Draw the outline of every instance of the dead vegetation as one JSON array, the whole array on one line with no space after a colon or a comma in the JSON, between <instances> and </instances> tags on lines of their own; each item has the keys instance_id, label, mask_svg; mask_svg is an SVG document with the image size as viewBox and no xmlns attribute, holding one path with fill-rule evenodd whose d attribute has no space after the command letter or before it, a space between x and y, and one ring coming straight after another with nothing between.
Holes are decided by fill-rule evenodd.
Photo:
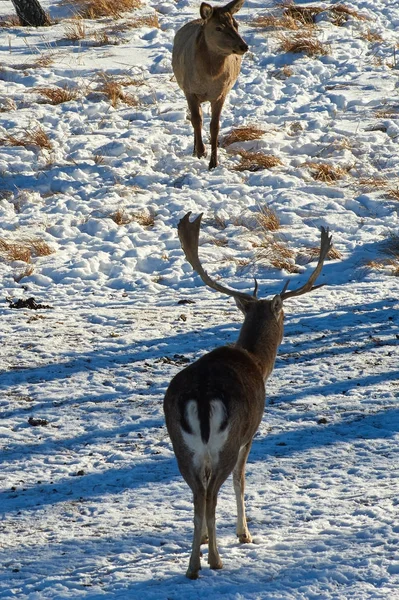
<instances>
[{"instance_id":1,"label":"dead vegetation","mask_svg":"<svg viewBox=\"0 0 399 600\"><path fill-rule=\"evenodd\" d=\"M132 85L136 85L133 79L131 82L125 79L118 79L110 77L102 72L101 76L103 80L99 90L102 93L107 97L114 109L119 105L120 101L129 106L138 106L139 102L137 97L126 93L123 88Z\"/></svg>"},{"instance_id":2,"label":"dead vegetation","mask_svg":"<svg viewBox=\"0 0 399 600\"><path fill-rule=\"evenodd\" d=\"M47 134L41 126L39 126L32 130L26 130L18 134L19 135L8 134L3 138L0 139L0 145L13 146L19 146L26 147L33 146L38 149L51 151L53 147L51 142Z\"/></svg>"},{"instance_id":3,"label":"dead vegetation","mask_svg":"<svg viewBox=\"0 0 399 600\"><path fill-rule=\"evenodd\" d=\"M141 0L63 0L63 4L66 4L74 6L76 11L82 18L94 20L103 17L121 18L124 13L140 8L142 4Z\"/></svg>"},{"instance_id":4,"label":"dead vegetation","mask_svg":"<svg viewBox=\"0 0 399 600\"><path fill-rule=\"evenodd\" d=\"M260 207L256 216L258 224L263 231L277 231L281 226L280 220L276 212L268 206L266 205Z\"/></svg>"},{"instance_id":5,"label":"dead vegetation","mask_svg":"<svg viewBox=\"0 0 399 600\"><path fill-rule=\"evenodd\" d=\"M391 188L387 189L386 193L387 197L391 199L398 200L399 202L399 187L395 188Z\"/></svg>"},{"instance_id":6,"label":"dead vegetation","mask_svg":"<svg viewBox=\"0 0 399 600\"><path fill-rule=\"evenodd\" d=\"M78 98L79 94L78 90L68 87L45 87L41 88L34 88L33 91L38 93L46 98L49 104L56 105L75 100Z\"/></svg>"},{"instance_id":7,"label":"dead vegetation","mask_svg":"<svg viewBox=\"0 0 399 600\"><path fill-rule=\"evenodd\" d=\"M315 180L330 184L338 180L343 178L347 174L351 167L344 168L339 166L334 166L330 164L326 163L320 163L308 162L303 165L310 169L311 175Z\"/></svg>"},{"instance_id":8,"label":"dead vegetation","mask_svg":"<svg viewBox=\"0 0 399 600\"><path fill-rule=\"evenodd\" d=\"M65 39L71 41L80 41L86 39L87 35L87 31L85 22L82 18L77 16L73 18L66 22L65 21L64 27Z\"/></svg>"},{"instance_id":9,"label":"dead vegetation","mask_svg":"<svg viewBox=\"0 0 399 600\"><path fill-rule=\"evenodd\" d=\"M277 157L273 155L268 155L261 152L255 152L243 150L239 150L237 153L241 158L241 162L233 168L237 171L243 171L248 170L253 172L265 169L269 169L282 164L282 161Z\"/></svg>"},{"instance_id":10,"label":"dead vegetation","mask_svg":"<svg viewBox=\"0 0 399 600\"><path fill-rule=\"evenodd\" d=\"M289 273L297 273L299 270L295 263L294 257L295 255L293 251L282 241L277 239L272 235L266 235L259 243L257 242L253 244L256 249L255 257L254 261L278 269L287 271Z\"/></svg>"},{"instance_id":11,"label":"dead vegetation","mask_svg":"<svg viewBox=\"0 0 399 600\"><path fill-rule=\"evenodd\" d=\"M108 215L118 226L126 225L132 222L136 222L140 224L143 228L152 228L155 224L155 219L156 215L153 211L149 210L144 210L139 212L127 213L123 208L118 208L113 214Z\"/></svg>"},{"instance_id":12,"label":"dead vegetation","mask_svg":"<svg viewBox=\"0 0 399 600\"><path fill-rule=\"evenodd\" d=\"M259 139L264 135L265 131L257 126L253 125L248 125L235 128L227 135L225 137L222 142L222 147L227 147L232 144L236 142L252 141Z\"/></svg>"},{"instance_id":13,"label":"dead vegetation","mask_svg":"<svg viewBox=\"0 0 399 600\"><path fill-rule=\"evenodd\" d=\"M337 4L330 7L322 6L299 6L291 4L284 8L284 16L291 18L302 25L311 26L315 24L317 16L321 13L326 12L329 16L331 22L337 26L343 26L351 17L358 20L364 20L367 18L357 11L343 4Z\"/></svg>"},{"instance_id":14,"label":"dead vegetation","mask_svg":"<svg viewBox=\"0 0 399 600\"><path fill-rule=\"evenodd\" d=\"M399 276L399 235L391 234L387 239L383 245L382 251L389 257L369 261L366 265L369 268L381 271L388 271L392 275Z\"/></svg>"},{"instance_id":15,"label":"dead vegetation","mask_svg":"<svg viewBox=\"0 0 399 600\"><path fill-rule=\"evenodd\" d=\"M274 30L288 29L289 30L298 30L299 28L298 22L290 16L286 15L276 16L278 15L261 15L256 18L250 23L253 27Z\"/></svg>"},{"instance_id":16,"label":"dead vegetation","mask_svg":"<svg viewBox=\"0 0 399 600\"><path fill-rule=\"evenodd\" d=\"M4 259L10 262L17 261L22 261L27 263L31 263L33 257L47 256L55 252L44 240L37 238L22 238L17 241L6 240L5 238L0 238L0 256Z\"/></svg>"},{"instance_id":17,"label":"dead vegetation","mask_svg":"<svg viewBox=\"0 0 399 600\"><path fill-rule=\"evenodd\" d=\"M311 247L306 249L305 253L309 258L309 262L310 262L318 257L320 253L320 247L316 246L315 247ZM341 260L343 256L342 253L333 246L332 246L328 252L326 257L332 260Z\"/></svg>"},{"instance_id":18,"label":"dead vegetation","mask_svg":"<svg viewBox=\"0 0 399 600\"><path fill-rule=\"evenodd\" d=\"M319 41L311 32L307 33L299 32L298 33L284 34L278 34L278 38L280 42L279 50L292 53L302 53L310 57L316 57L330 54L329 52L328 46Z\"/></svg>"},{"instance_id":19,"label":"dead vegetation","mask_svg":"<svg viewBox=\"0 0 399 600\"><path fill-rule=\"evenodd\" d=\"M371 43L381 43L383 42L383 38L380 34L369 29L361 33L361 38Z\"/></svg>"}]
</instances>

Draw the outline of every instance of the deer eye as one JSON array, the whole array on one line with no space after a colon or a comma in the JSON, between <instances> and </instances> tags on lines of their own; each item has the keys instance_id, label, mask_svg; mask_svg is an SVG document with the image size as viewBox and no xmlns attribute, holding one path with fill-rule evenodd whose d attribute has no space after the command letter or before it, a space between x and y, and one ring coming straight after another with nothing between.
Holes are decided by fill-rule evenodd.
<instances>
[{"instance_id":1,"label":"deer eye","mask_svg":"<svg viewBox=\"0 0 399 600\"><path fill-rule=\"evenodd\" d=\"M222 27L218 26L214 29L216 29L216 31L222 31Z\"/></svg>"}]
</instances>

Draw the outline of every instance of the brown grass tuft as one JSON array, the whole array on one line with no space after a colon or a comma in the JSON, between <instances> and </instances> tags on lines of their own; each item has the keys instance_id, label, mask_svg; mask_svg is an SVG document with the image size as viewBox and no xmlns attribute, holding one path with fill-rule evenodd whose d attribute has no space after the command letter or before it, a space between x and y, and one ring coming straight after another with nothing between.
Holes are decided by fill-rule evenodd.
<instances>
[{"instance_id":1,"label":"brown grass tuft","mask_svg":"<svg viewBox=\"0 0 399 600\"><path fill-rule=\"evenodd\" d=\"M298 30L299 28L297 21L289 15L285 14L281 16L269 15L261 15L250 22L250 25L257 28L261 28L275 30L283 29L294 30Z\"/></svg>"},{"instance_id":2,"label":"brown grass tuft","mask_svg":"<svg viewBox=\"0 0 399 600\"><path fill-rule=\"evenodd\" d=\"M280 46L280 51L295 53L303 53L310 57L315 57L328 54L329 52L327 46L316 39L313 35L304 33L290 34L292 35L279 34Z\"/></svg>"},{"instance_id":3,"label":"brown grass tuft","mask_svg":"<svg viewBox=\"0 0 399 600\"><path fill-rule=\"evenodd\" d=\"M19 18L14 14L13 14L2 17L0 21L0 27L8 28L11 27L20 27L21 25Z\"/></svg>"},{"instance_id":4,"label":"brown grass tuft","mask_svg":"<svg viewBox=\"0 0 399 600\"><path fill-rule=\"evenodd\" d=\"M106 95L110 102L115 109L121 101L122 102L130 106L137 106L139 103L138 99L134 96L127 94L123 91L123 87L127 84L122 80L113 79L106 75L102 74L103 79L103 83L100 89L101 92Z\"/></svg>"},{"instance_id":5,"label":"brown grass tuft","mask_svg":"<svg viewBox=\"0 0 399 600\"><path fill-rule=\"evenodd\" d=\"M116 212L109 215L109 216L118 226L129 224L132 220L132 218L128 215L126 213L123 209L118 208Z\"/></svg>"},{"instance_id":6,"label":"brown grass tuft","mask_svg":"<svg viewBox=\"0 0 399 600\"><path fill-rule=\"evenodd\" d=\"M74 17L65 23L64 28L65 35L65 39L72 41L78 41L86 39L87 34L86 27L85 23L81 17Z\"/></svg>"},{"instance_id":7,"label":"brown grass tuft","mask_svg":"<svg viewBox=\"0 0 399 600\"><path fill-rule=\"evenodd\" d=\"M80 16L87 19L97 19L103 17L107 17L120 18L125 13L136 9L142 6L141 0L65 0L65 3L74 5Z\"/></svg>"},{"instance_id":8,"label":"brown grass tuft","mask_svg":"<svg viewBox=\"0 0 399 600\"><path fill-rule=\"evenodd\" d=\"M47 98L50 104L56 105L74 100L79 96L78 90L67 87L47 87L43 88L36 88L33 90Z\"/></svg>"},{"instance_id":9,"label":"brown grass tuft","mask_svg":"<svg viewBox=\"0 0 399 600\"><path fill-rule=\"evenodd\" d=\"M284 270L290 273L297 273L299 270L293 261L294 257L294 252L283 242L275 239L273 236L269 235L264 238L261 243L255 243L254 246L256 248L255 261L271 266L280 270Z\"/></svg>"},{"instance_id":10,"label":"brown grass tuft","mask_svg":"<svg viewBox=\"0 0 399 600\"><path fill-rule=\"evenodd\" d=\"M23 278L28 277L32 275L34 271L34 266L30 264L23 269L23 270L18 272L14 274L13 278L15 282L19 283Z\"/></svg>"},{"instance_id":11,"label":"brown grass tuft","mask_svg":"<svg viewBox=\"0 0 399 600\"><path fill-rule=\"evenodd\" d=\"M264 130L256 126L249 125L247 126L242 126L232 130L222 141L222 146L226 147L236 142L249 141L260 139L265 132Z\"/></svg>"},{"instance_id":12,"label":"brown grass tuft","mask_svg":"<svg viewBox=\"0 0 399 600\"><path fill-rule=\"evenodd\" d=\"M11 146L20 146L25 147L34 146L40 149L52 150L52 144L49 139L45 131L40 126L35 129L31 131L27 130L23 133L23 137L17 137L9 133L5 138L0 139L0 144Z\"/></svg>"},{"instance_id":13,"label":"brown grass tuft","mask_svg":"<svg viewBox=\"0 0 399 600\"><path fill-rule=\"evenodd\" d=\"M306 253L309 257L309 262L319 257L320 253L320 246L315 246L317 247L311 247L306 249ZM326 257L332 260L341 260L343 256L342 253L333 246L332 246L328 252Z\"/></svg>"},{"instance_id":14,"label":"brown grass tuft","mask_svg":"<svg viewBox=\"0 0 399 600\"><path fill-rule=\"evenodd\" d=\"M0 238L0 255L6 260L11 262L14 261L22 261L27 263L31 263L32 256L46 256L54 253L54 250L43 240L36 238L28 238L17 241L8 241L4 238Z\"/></svg>"},{"instance_id":15,"label":"brown grass tuft","mask_svg":"<svg viewBox=\"0 0 399 600\"><path fill-rule=\"evenodd\" d=\"M358 181L359 185L363 186L366 188L376 189L384 187L388 185L388 181L385 179L381 177L371 177L367 178L363 178Z\"/></svg>"},{"instance_id":16,"label":"brown grass tuft","mask_svg":"<svg viewBox=\"0 0 399 600\"><path fill-rule=\"evenodd\" d=\"M155 224L155 218L156 216L154 212L150 211L145 212L143 211L144 212L134 213L132 215L132 220L137 222L143 227L150 228L154 226Z\"/></svg>"},{"instance_id":17,"label":"brown grass tuft","mask_svg":"<svg viewBox=\"0 0 399 600\"><path fill-rule=\"evenodd\" d=\"M360 37L365 40L371 43L379 43L383 42L383 38L382 37L379 33L371 31L369 28L368 30L362 33Z\"/></svg>"},{"instance_id":18,"label":"brown grass tuft","mask_svg":"<svg viewBox=\"0 0 399 600\"><path fill-rule=\"evenodd\" d=\"M334 25L338 26L342 26L344 24L348 21L350 17L354 18L358 20L366 20L367 18L357 11L346 6L347 5L335 5L330 8L329 11L331 14L331 21Z\"/></svg>"},{"instance_id":19,"label":"brown grass tuft","mask_svg":"<svg viewBox=\"0 0 399 600\"><path fill-rule=\"evenodd\" d=\"M256 216L258 224L265 231L274 231L278 230L281 226L279 218L275 211L266 205L259 208L259 211Z\"/></svg>"},{"instance_id":20,"label":"brown grass tuft","mask_svg":"<svg viewBox=\"0 0 399 600\"><path fill-rule=\"evenodd\" d=\"M329 164L325 163L316 163L308 162L304 164L310 169L312 177L316 180L321 181L325 183L332 183L340 179L345 176L348 172L348 168L345 169L341 167L337 166L333 166Z\"/></svg>"},{"instance_id":21,"label":"brown grass tuft","mask_svg":"<svg viewBox=\"0 0 399 600\"><path fill-rule=\"evenodd\" d=\"M265 169L269 169L282 164L282 161L277 157L273 155L267 155L261 152L253 152L242 150L237 152L241 157L241 162L233 168L238 171L243 171L248 170L253 172Z\"/></svg>"},{"instance_id":22,"label":"brown grass tuft","mask_svg":"<svg viewBox=\"0 0 399 600\"><path fill-rule=\"evenodd\" d=\"M305 26L313 25L315 21L315 17L320 13L326 10L325 7L318 6L311 7L307 6L303 6L289 5L284 10L284 16L298 22L302 25L307 25Z\"/></svg>"},{"instance_id":23,"label":"brown grass tuft","mask_svg":"<svg viewBox=\"0 0 399 600\"><path fill-rule=\"evenodd\" d=\"M391 274L395 276L399 276L399 255L396 259L394 258L376 260L372 260L366 263L366 266L372 269L382 271L388 269L390 270Z\"/></svg>"},{"instance_id":24,"label":"brown grass tuft","mask_svg":"<svg viewBox=\"0 0 399 600\"><path fill-rule=\"evenodd\" d=\"M399 188L389 188L386 193L387 197L391 199L398 200L399 202Z\"/></svg>"}]
</instances>

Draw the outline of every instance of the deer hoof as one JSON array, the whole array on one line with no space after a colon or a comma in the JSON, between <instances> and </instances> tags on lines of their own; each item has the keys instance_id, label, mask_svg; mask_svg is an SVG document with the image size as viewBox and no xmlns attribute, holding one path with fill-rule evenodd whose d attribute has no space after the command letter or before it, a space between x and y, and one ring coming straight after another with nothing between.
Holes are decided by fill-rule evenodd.
<instances>
[{"instance_id":1,"label":"deer hoof","mask_svg":"<svg viewBox=\"0 0 399 600\"><path fill-rule=\"evenodd\" d=\"M208 170L212 170L218 166L217 160L212 158L211 159L209 165Z\"/></svg>"},{"instance_id":2,"label":"deer hoof","mask_svg":"<svg viewBox=\"0 0 399 600\"><path fill-rule=\"evenodd\" d=\"M252 538L250 534L249 533L245 533L238 535L239 541L241 543L252 543Z\"/></svg>"},{"instance_id":3,"label":"deer hoof","mask_svg":"<svg viewBox=\"0 0 399 600\"><path fill-rule=\"evenodd\" d=\"M209 565L211 569L215 570L222 569L223 567L223 563L220 558L214 561L210 561Z\"/></svg>"}]
</instances>

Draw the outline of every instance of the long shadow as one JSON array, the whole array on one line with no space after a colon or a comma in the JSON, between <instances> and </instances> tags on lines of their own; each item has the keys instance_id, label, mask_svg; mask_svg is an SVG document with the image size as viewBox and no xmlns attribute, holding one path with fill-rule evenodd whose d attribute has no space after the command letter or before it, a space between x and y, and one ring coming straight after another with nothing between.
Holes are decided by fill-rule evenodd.
<instances>
[{"instance_id":1,"label":"long shadow","mask_svg":"<svg viewBox=\"0 0 399 600\"><path fill-rule=\"evenodd\" d=\"M15 514L22 510L39 510L47 505L52 505L62 502L83 499L87 500L112 494L117 494L129 489L136 489L146 486L149 482L154 483L169 480L173 477L178 475L177 467L174 458L165 457L159 454L154 454L143 462L134 464L134 459L132 466L119 468L112 467L97 473L93 473L80 476L69 476L59 480L55 483L40 483L19 491L5 491L0 493L1 514Z\"/></svg>"}]
</instances>

